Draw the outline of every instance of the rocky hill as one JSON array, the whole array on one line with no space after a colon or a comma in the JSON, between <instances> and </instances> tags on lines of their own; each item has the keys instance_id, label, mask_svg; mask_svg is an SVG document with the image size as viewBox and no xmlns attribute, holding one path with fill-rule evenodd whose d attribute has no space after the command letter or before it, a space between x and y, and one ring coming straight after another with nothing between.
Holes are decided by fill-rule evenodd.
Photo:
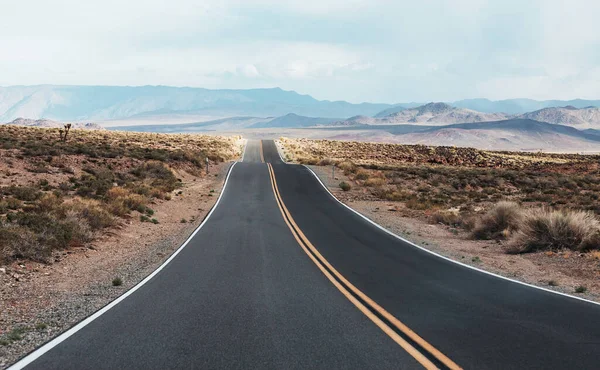
<instances>
[{"instance_id":1,"label":"rocky hill","mask_svg":"<svg viewBox=\"0 0 600 370\"><path fill-rule=\"evenodd\" d=\"M594 107L577 108L573 106L566 106L564 107L554 107L541 109L533 112L526 113L520 116L522 118L532 119L538 121L571 126L582 129L587 128L600 128L600 108Z\"/></svg>"},{"instance_id":2,"label":"rocky hill","mask_svg":"<svg viewBox=\"0 0 600 370\"><path fill-rule=\"evenodd\" d=\"M386 124L393 123L426 123L430 124L435 123L445 124L493 121L501 120L507 118L503 113L484 113L475 111L468 109L454 107L445 103L432 103L434 102L417 107L403 110L380 119Z\"/></svg>"}]
</instances>

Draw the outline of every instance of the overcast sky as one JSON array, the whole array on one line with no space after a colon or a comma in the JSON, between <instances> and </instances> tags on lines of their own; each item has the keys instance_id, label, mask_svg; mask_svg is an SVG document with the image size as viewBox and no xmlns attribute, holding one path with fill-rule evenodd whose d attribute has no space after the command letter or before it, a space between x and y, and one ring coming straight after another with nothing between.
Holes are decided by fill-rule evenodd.
<instances>
[{"instance_id":1,"label":"overcast sky","mask_svg":"<svg viewBox=\"0 0 600 370\"><path fill-rule=\"evenodd\" d=\"M279 87L311 95L319 99L378 102L447 101L478 97L497 99L521 97L544 99L600 98L600 1L460 0L310 0L296 1L274 0L104 0L100 1L78 0L2 0L0 4L0 85L61 84L144 85L164 85L227 88Z\"/></svg>"}]
</instances>

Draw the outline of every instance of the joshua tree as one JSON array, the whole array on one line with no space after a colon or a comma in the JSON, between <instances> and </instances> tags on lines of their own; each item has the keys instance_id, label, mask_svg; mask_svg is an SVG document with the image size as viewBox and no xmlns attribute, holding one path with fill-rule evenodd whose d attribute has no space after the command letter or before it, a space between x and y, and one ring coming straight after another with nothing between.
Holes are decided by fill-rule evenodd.
<instances>
[{"instance_id":1,"label":"joshua tree","mask_svg":"<svg viewBox=\"0 0 600 370\"><path fill-rule=\"evenodd\" d=\"M59 130L61 136L61 140L65 142L67 141L67 136L72 126L73 125L69 123L64 125L64 130L62 129ZM63 134L64 132L64 136Z\"/></svg>"}]
</instances>

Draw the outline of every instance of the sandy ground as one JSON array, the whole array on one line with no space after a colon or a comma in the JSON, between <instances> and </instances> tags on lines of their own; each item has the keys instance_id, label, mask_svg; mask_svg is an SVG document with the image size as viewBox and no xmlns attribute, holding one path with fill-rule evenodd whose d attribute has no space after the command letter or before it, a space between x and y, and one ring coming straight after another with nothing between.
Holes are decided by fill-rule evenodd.
<instances>
[{"instance_id":1,"label":"sandy ground","mask_svg":"<svg viewBox=\"0 0 600 370\"><path fill-rule=\"evenodd\" d=\"M432 224L422 213L405 208L401 202L382 201L370 195L365 188L355 186L349 192L344 192L338 187L341 181L352 183L341 171L337 171L333 179L331 166L310 166L338 199L362 214L396 234L418 245L455 260L504 276L553 290L600 302L600 253L578 253L568 250L557 252L540 252L516 255L506 254L502 244L494 241L480 241L470 239L467 232L439 224ZM582 286L588 290L584 293L575 293L575 287Z\"/></svg>"},{"instance_id":2,"label":"sandy ground","mask_svg":"<svg viewBox=\"0 0 600 370\"><path fill-rule=\"evenodd\" d=\"M70 327L99 309L129 289L149 274L183 243L202 221L219 196L230 163L223 163L211 168L211 175L199 178L181 172L176 175L182 179L183 187L174 191L170 201L158 201L151 205L159 224L143 223L136 217L123 221L119 228L103 235L88 247L64 251L55 256L54 264L44 264L27 261L15 262L7 266L0 266L0 335L9 333L15 329L25 328L20 340L0 343L0 368L4 368L19 358ZM113 286L112 280L117 277L122 278L122 286Z\"/></svg>"}]
</instances>

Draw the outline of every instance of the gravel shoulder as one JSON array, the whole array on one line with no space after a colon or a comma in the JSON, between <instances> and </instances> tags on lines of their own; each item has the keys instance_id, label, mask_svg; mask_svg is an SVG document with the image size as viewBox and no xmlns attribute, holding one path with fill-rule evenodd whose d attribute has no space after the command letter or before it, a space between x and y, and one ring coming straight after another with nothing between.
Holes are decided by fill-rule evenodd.
<instances>
[{"instance_id":1,"label":"gravel shoulder","mask_svg":"<svg viewBox=\"0 0 600 370\"><path fill-rule=\"evenodd\" d=\"M169 257L189 236L200 224L216 201L222 189L231 162L212 166L210 176L198 177L182 172L177 174L182 180L182 187L174 191L170 201L157 200L152 204L158 224L143 222L136 218L127 219L116 229L106 233L85 248L73 248L56 255L53 263L45 264L28 261L19 261L0 267L0 338L9 337L13 339L0 341L0 368L5 368L29 352L63 332L119 296L139 282ZM115 278L121 279L122 285L112 285Z\"/></svg>"},{"instance_id":2,"label":"gravel shoulder","mask_svg":"<svg viewBox=\"0 0 600 370\"><path fill-rule=\"evenodd\" d=\"M600 254L592 253L578 253L568 250L556 252L541 252L522 254L506 254L501 242L472 240L467 232L440 224L432 224L422 213L406 208L402 202L386 201L375 198L363 187L355 186L349 191L345 192L340 189L339 182L353 182L337 169L333 179L331 166L309 166L338 199L358 212L398 235L418 245L442 255L483 270L545 288L587 299L600 302ZM576 287L586 287L586 293L575 293Z\"/></svg>"}]
</instances>

